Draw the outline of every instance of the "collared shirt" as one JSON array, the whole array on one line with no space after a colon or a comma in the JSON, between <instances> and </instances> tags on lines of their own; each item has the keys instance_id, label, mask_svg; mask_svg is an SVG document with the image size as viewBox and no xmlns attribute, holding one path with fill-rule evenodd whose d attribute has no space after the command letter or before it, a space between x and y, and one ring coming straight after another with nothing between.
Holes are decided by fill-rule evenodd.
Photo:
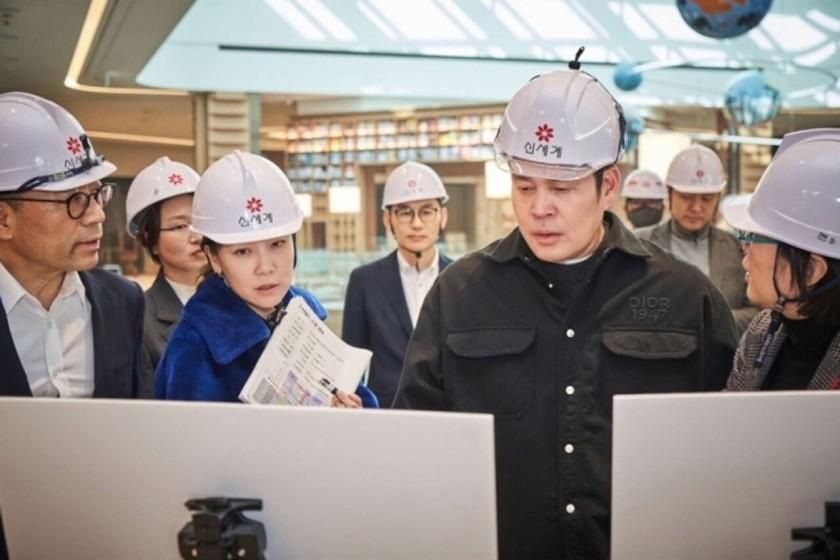
<instances>
[{"instance_id":1,"label":"collared shirt","mask_svg":"<svg viewBox=\"0 0 840 560\"><path fill-rule=\"evenodd\" d=\"M164 276L164 278L171 287L182 305L186 305L187 301L195 294L197 289L195 285L188 285L175 282Z\"/></svg>"},{"instance_id":2,"label":"collared shirt","mask_svg":"<svg viewBox=\"0 0 840 560\"><path fill-rule=\"evenodd\" d=\"M27 292L2 264L0 264L0 293L15 348L25 371L32 394L37 397L91 397L94 390L94 358L91 307L86 297L85 288L77 272L69 272L65 274L59 293L48 310L44 308L37 298Z\"/></svg>"},{"instance_id":3,"label":"collared shirt","mask_svg":"<svg viewBox=\"0 0 840 560\"><path fill-rule=\"evenodd\" d=\"M439 273L439 255L436 247L431 265L426 269L418 271L414 265L408 263L398 250L397 255L402 286L412 324L412 326L416 326L420 310L424 300Z\"/></svg>"},{"instance_id":4,"label":"collared shirt","mask_svg":"<svg viewBox=\"0 0 840 560\"><path fill-rule=\"evenodd\" d=\"M710 267L709 262L709 241L711 226L708 224L700 230L696 232L690 232L681 227L672 219L671 226L670 250L676 257L697 267L706 275L709 276Z\"/></svg>"}]
</instances>

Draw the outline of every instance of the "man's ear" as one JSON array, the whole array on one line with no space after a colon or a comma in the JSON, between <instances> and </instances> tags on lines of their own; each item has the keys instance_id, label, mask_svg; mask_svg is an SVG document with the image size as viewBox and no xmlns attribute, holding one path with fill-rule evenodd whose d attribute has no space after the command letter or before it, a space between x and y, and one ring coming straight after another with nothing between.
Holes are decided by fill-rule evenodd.
<instances>
[{"instance_id":1,"label":"man's ear","mask_svg":"<svg viewBox=\"0 0 840 560\"><path fill-rule=\"evenodd\" d=\"M620 189L621 175L617 165L611 165L609 168L605 169L602 175L601 187L600 191L601 197L601 204L602 210L609 210L613 205L618 195Z\"/></svg>"},{"instance_id":2,"label":"man's ear","mask_svg":"<svg viewBox=\"0 0 840 560\"><path fill-rule=\"evenodd\" d=\"M382 214L382 219L386 232L393 234L392 227L391 229L390 213L388 210L384 210Z\"/></svg>"},{"instance_id":3,"label":"man's ear","mask_svg":"<svg viewBox=\"0 0 840 560\"><path fill-rule=\"evenodd\" d=\"M440 229L441 231L445 230L448 220L448 213L447 209L444 205L441 209L441 218Z\"/></svg>"},{"instance_id":4,"label":"man's ear","mask_svg":"<svg viewBox=\"0 0 840 560\"><path fill-rule=\"evenodd\" d=\"M16 217L14 210L9 203L0 201L0 240L11 240L14 236Z\"/></svg>"}]
</instances>

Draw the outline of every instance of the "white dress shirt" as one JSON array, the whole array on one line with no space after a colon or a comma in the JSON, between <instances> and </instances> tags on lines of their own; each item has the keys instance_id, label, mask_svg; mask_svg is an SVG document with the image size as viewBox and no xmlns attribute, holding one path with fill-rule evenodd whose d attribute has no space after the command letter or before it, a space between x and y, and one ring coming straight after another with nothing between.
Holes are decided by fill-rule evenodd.
<instances>
[{"instance_id":1,"label":"white dress shirt","mask_svg":"<svg viewBox=\"0 0 840 560\"><path fill-rule=\"evenodd\" d=\"M78 272L69 272L65 274L59 293L48 310L33 296L26 291L4 266L0 263L0 294L16 351L26 374L32 394L37 397L91 397L94 389L94 356L91 308Z\"/></svg>"},{"instance_id":2,"label":"white dress shirt","mask_svg":"<svg viewBox=\"0 0 840 560\"><path fill-rule=\"evenodd\" d=\"M416 326L420 310L423 302L426 296L433 284L439 272L439 255L436 247L431 265L427 268L418 272L415 266L407 262L399 251L397 253L401 281L412 324L412 326Z\"/></svg>"}]
</instances>

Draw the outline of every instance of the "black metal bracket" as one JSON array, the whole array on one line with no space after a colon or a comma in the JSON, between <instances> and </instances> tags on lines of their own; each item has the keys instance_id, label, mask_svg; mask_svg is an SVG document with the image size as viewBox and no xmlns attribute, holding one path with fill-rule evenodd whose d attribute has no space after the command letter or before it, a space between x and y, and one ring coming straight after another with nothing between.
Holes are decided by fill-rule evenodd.
<instances>
[{"instance_id":1,"label":"black metal bracket","mask_svg":"<svg viewBox=\"0 0 840 560\"><path fill-rule=\"evenodd\" d=\"M792 540L812 541L810 545L791 554L791 560L840 560L840 502L825 502L825 523L823 527L792 529Z\"/></svg>"},{"instance_id":2,"label":"black metal bracket","mask_svg":"<svg viewBox=\"0 0 840 560\"><path fill-rule=\"evenodd\" d=\"M191 522L187 523L178 534L178 545L181 558L188 560L264 560L266 547L266 533L263 524L244 516L243 511L262 511L262 501L258 499L215 497L205 498L188 500L184 505L193 513Z\"/></svg>"}]
</instances>

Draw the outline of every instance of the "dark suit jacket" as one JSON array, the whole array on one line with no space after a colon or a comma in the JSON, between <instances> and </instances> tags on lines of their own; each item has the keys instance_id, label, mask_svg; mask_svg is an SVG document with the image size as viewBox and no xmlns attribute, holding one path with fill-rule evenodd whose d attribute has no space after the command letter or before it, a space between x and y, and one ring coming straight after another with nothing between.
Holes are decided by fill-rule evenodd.
<instances>
[{"instance_id":1,"label":"dark suit jacket","mask_svg":"<svg viewBox=\"0 0 840 560\"><path fill-rule=\"evenodd\" d=\"M728 232L713 226L709 234L709 277L713 283L721 292L732 310L739 335L744 332L752 319L758 313L759 309L751 305L746 295L746 284L743 267L741 263L743 256L735 236ZM634 232L639 238L652 241L664 249L670 251L671 231L671 219L661 224L638 229Z\"/></svg>"},{"instance_id":2,"label":"dark suit jacket","mask_svg":"<svg viewBox=\"0 0 840 560\"><path fill-rule=\"evenodd\" d=\"M143 335L144 367L141 381L140 398L154 398L154 375L155 369L160 361L170 336L181 317L183 309L183 305L171 286L166 280L161 269L158 274L152 286L145 293L145 299L144 330Z\"/></svg>"},{"instance_id":3,"label":"dark suit jacket","mask_svg":"<svg viewBox=\"0 0 840 560\"><path fill-rule=\"evenodd\" d=\"M378 397L383 408L389 408L393 400L398 386L406 348L413 329L401 281L396 250L385 257L356 269L351 273L346 294L341 337L349 344L373 351L368 385ZM439 260L439 272L443 270L452 260L440 253Z\"/></svg>"},{"instance_id":4,"label":"dark suit jacket","mask_svg":"<svg viewBox=\"0 0 840 560\"><path fill-rule=\"evenodd\" d=\"M138 395L142 361L141 347L144 303L142 291L138 285L109 272L99 269L79 272L91 305L92 326L94 342L94 398L132 398ZM32 396L26 375L13 342L5 311L0 305L0 396Z\"/></svg>"}]
</instances>

